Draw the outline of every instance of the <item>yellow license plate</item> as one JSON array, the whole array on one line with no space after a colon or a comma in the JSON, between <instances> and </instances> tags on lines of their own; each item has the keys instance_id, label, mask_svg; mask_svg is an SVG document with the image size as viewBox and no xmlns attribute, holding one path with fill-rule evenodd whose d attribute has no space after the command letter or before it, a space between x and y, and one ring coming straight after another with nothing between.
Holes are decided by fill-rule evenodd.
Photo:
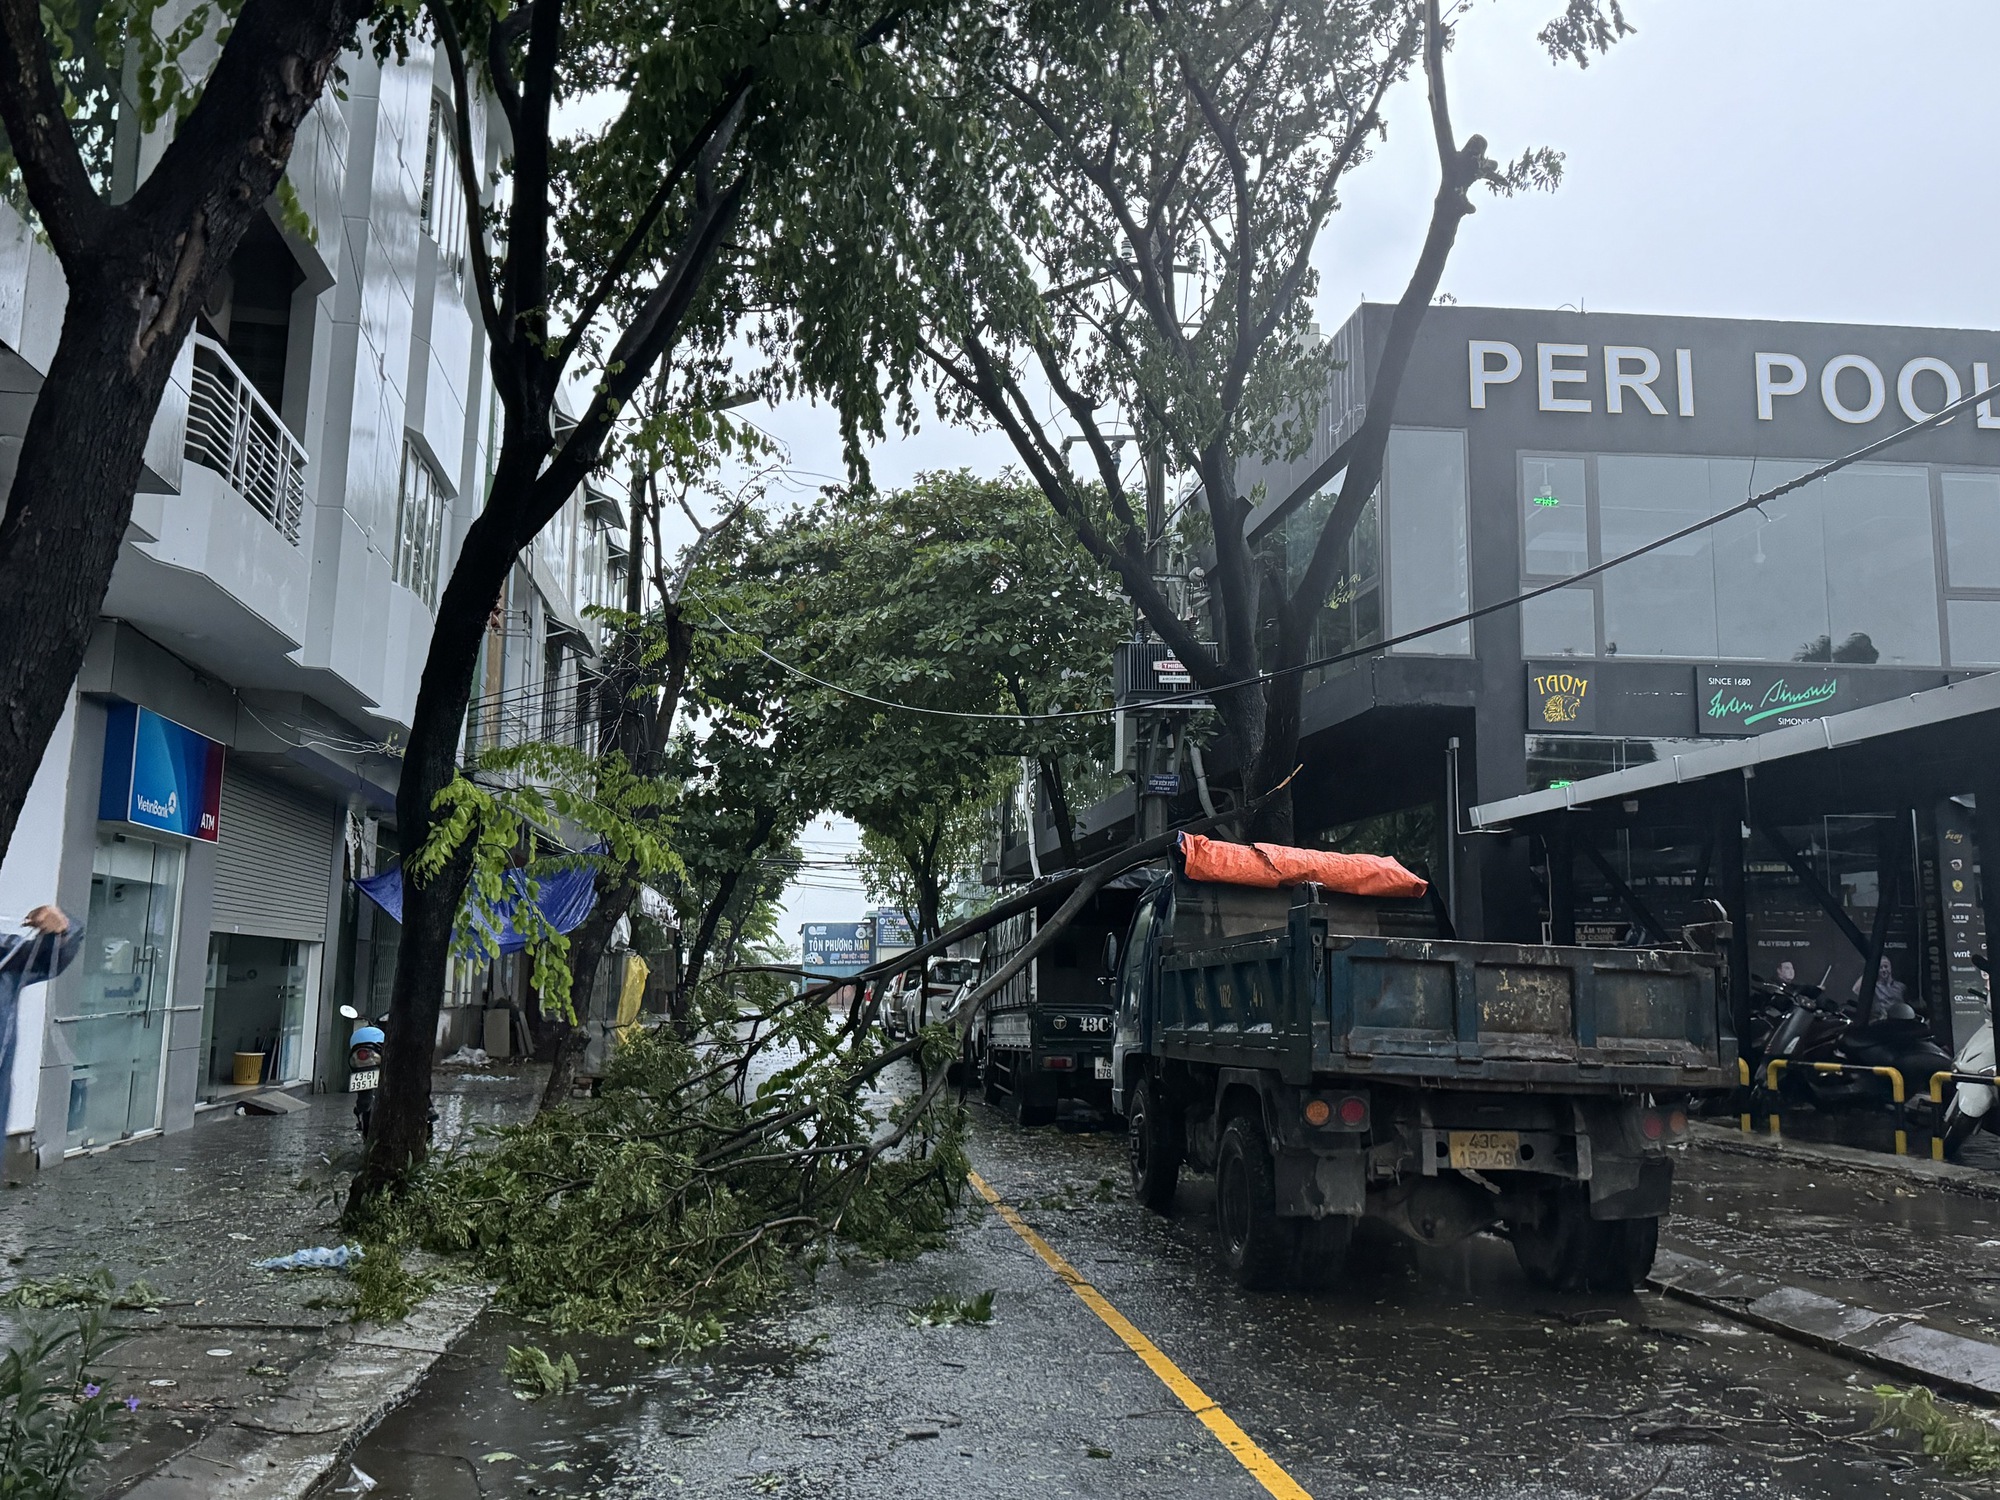
<instances>
[{"instance_id":1,"label":"yellow license plate","mask_svg":"<svg viewBox=\"0 0 2000 1500\"><path fill-rule=\"evenodd\" d=\"M1515 1131L1455 1131L1448 1132L1450 1166L1456 1169L1483 1170L1503 1170L1519 1168L1519 1133Z\"/></svg>"}]
</instances>

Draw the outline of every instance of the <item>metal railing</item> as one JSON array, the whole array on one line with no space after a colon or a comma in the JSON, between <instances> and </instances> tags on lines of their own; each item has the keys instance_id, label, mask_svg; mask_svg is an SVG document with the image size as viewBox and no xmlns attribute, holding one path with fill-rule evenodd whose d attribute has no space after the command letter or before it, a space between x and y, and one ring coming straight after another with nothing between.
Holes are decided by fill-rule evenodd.
<instances>
[{"instance_id":1,"label":"metal railing","mask_svg":"<svg viewBox=\"0 0 2000 1500\"><path fill-rule=\"evenodd\" d=\"M253 387L220 344L199 333L194 338L194 360L185 452L187 458L221 475L292 544L297 546L304 504L306 452L262 395Z\"/></svg>"},{"instance_id":2,"label":"metal railing","mask_svg":"<svg viewBox=\"0 0 2000 1500\"><path fill-rule=\"evenodd\" d=\"M1908 1135L1902 1112L1906 1099L1906 1085L1902 1072L1894 1067L1841 1064L1834 1062L1810 1062L1796 1065L1821 1073L1873 1075L1888 1080L1896 1119L1894 1135L1895 1155L1908 1155ZM1781 1102L1779 1075L1790 1065L1785 1058L1771 1060L1766 1067L1766 1088L1768 1099L1769 1137L1774 1140L1781 1139Z\"/></svg>"}]
</instances>

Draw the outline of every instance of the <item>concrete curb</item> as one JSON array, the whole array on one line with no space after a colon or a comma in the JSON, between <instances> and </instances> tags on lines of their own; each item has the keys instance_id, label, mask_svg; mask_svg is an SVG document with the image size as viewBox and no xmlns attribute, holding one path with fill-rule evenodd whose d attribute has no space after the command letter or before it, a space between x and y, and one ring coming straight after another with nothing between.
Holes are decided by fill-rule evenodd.
<instances>
[{"instance_id":1,"label":"concrete curb","mask_svg":"<svg viewBox=\"0 0 2000 1500\"><path fill-rule=\"evenodd\" d=\"M303 1500L337 1471L365 1435L412 1393L418 1383L469 1327L492 1298L491 1287L455 1285L419 1304L402 1324L356 1326L351 1337L326 1354L299 1367L288 1384L297 1392L266 1405L242 1409L191 1447L125 1491L125 1500Z\"/></svg>"},{"instance_id":2,"label":"concrete curb","mask_svg":"<svg viewBox=\"0 0 2000 1500\"><path fill-rule=\"evenodd\" d=\"M1955 1394L1988 1401L2000 1400L2000 1346L1927 1327L1912 1314L1886 1313L1841 1302L1814 1293L1662 1250L1647 1283L1660 1292L1815 1347Z\"/></svg>"},{"instance_id":3,"label":"concrete curb","mask_svg":"<svg viewBox=\"0 0 2000 1500\"><path fill-rule=\"evenodd\" d=\"M1973 1167L1916 1156L1902 1157L1833 1144L1786 1138L1774 1142L1765 1135L1743 1133L1738 1129L1698 1120L1691 1127L1691 1143L1699 1149L1801 1164L1817 1162L1909 1181L1913 1179L1951 1191L1987 1199L2000 1200L2000 1175Z\"/></svg>"}]
</instances>

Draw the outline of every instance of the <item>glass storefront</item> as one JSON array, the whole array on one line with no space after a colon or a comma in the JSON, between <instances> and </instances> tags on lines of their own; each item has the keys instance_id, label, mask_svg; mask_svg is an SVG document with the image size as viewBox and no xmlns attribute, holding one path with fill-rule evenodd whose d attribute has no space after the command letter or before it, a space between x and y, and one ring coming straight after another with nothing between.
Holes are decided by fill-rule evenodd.
<instances>
[{"instance_id":1,"label":"glass storefront","mask_svg":"<svg viewBox=\"0 0 2000 1500\"><path fill-rule=\"evenodd\" d=\"M101 829L94 853L86 938L76 966L82 976L77 1014L58 1020L75 1061L71 1075L66 1144L68 1150L90 1149L159 1128L161 1115L163 1068L186 851L177 844Z\"/></svg>"}]
</instances>

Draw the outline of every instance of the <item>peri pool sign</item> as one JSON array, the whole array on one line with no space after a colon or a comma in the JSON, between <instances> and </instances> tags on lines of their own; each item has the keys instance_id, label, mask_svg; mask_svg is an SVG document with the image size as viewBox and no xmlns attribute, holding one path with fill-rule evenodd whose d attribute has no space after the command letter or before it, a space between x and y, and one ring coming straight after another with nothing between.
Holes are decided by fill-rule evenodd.
<instances>
[{"instance_id":1,"label":"peri pool sign","mask_svg":"<svg viewBox=\"0 0 2000 1500\"><path fill-rule=\"evenodd\" d=\"M219 840L219 814L225 747L145 708L128 703L113 703L108 708L104 762L100 793L99 819L131 824L144 829L210 842Z\"/></svg>"},{"instance_id":2,"label":"peri pool sign","mask_svg":"<svg viewBox=\"0 0 2000 1500\"><path fill-rule=\"evenodd\" d=\"M1812 666L1756 667L1718 665L1698 668L1696 678L1700 731L1708 735L1754 735L1814 720L1858 706L1850 691L1849 674Z\"/></svg>"}]
</instances>

